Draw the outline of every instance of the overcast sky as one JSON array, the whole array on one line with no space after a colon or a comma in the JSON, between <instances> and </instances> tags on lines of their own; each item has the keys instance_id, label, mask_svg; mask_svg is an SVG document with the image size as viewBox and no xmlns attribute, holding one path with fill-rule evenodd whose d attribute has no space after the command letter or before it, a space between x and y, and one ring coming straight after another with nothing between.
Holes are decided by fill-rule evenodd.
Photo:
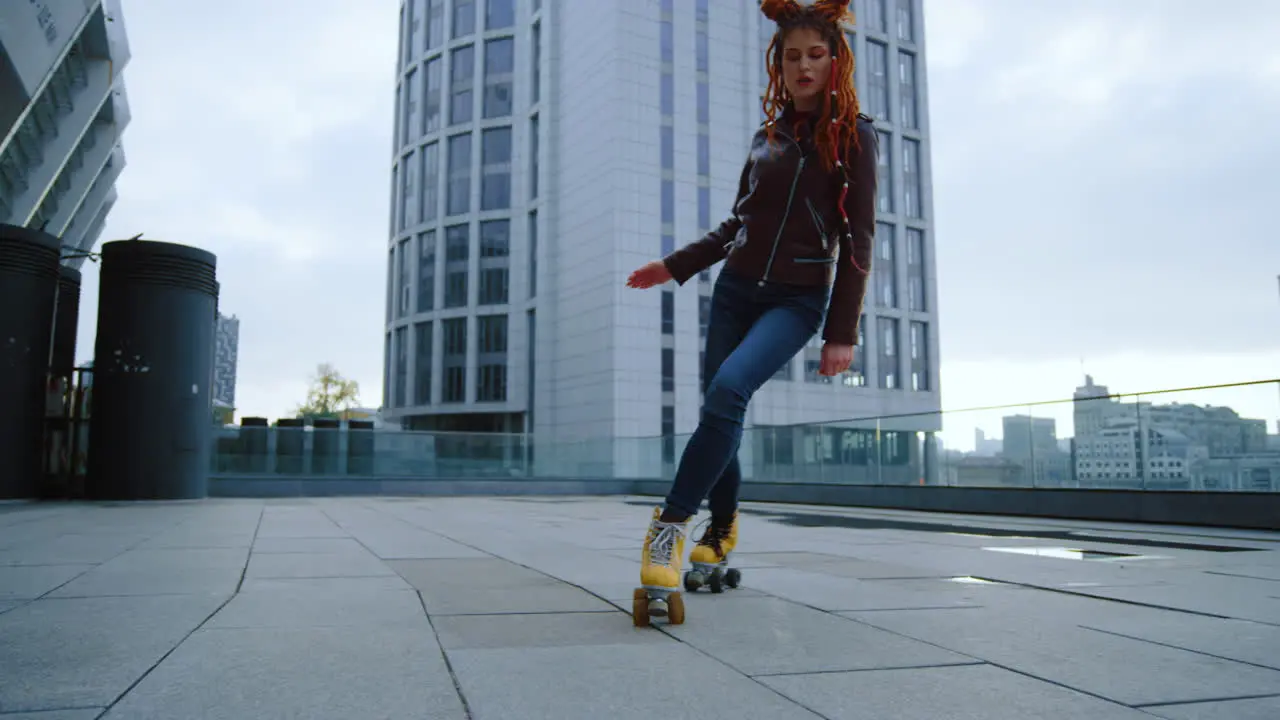
<instances>
[{"instance_id":1,"label":"overcast sky","mask_svg":"<svg viewBox=\"0 0 1280 720\"><path fill-rule=\"evenodd\" d=\"M1271 0L925 0L940 301L943 405L948 408L1069 397L1084 369L1122 392L1280 377L1280 237L1275 216L1280 193L1280 4ZM331 362L361 384L363 405L380 404L397 0L226 0L216 3L163 0L124 0L133 57L125 72L133 118L124 139L128 161L102 241L135 235L198 246L218 254L222 312L242 318L237 403L242 415L283 416L304 397L308 377L319 362ZM1276 391L1187 395L1183 401L1222 403L1274 421L1280 413ZM79 356L90 360L96 307L97 267L86 263ZM972 428L955 422L949 433L972 438Z\"/></svg>"}]
</instances>

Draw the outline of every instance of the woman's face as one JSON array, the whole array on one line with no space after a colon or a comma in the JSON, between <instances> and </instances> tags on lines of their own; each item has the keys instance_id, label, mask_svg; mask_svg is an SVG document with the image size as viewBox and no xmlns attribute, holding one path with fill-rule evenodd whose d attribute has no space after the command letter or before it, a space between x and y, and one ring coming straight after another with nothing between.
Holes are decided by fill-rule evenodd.
<instances>
[{"instance_id":1,"label":"woman's face","mask_svg":"<svg viewBox=\"0 0 1280 720\"><path fill-rule=\"evenodd\" d=\"M813 110L817 105L821 93L826 89L832 69L832 60L827 42L817 30L809 28L797 28L786 35L783 42L782 57L783 78L787 90L800 110Z\"/></svg>"}]
</instances>

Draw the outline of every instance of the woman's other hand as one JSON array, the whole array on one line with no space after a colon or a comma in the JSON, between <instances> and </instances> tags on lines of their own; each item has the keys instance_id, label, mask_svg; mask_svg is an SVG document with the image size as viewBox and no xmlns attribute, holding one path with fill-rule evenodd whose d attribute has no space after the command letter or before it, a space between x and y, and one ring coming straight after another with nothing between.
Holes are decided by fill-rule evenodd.
<instances>
[{"instance_id":1,"label":"woman's other hand","mask_svg":"<svg viewBox=\"0 0 1280 720\"><path fill-rule=\"evenodd\" d=\"M852 345L839 344L828 342L822 347L819 373L825 376L834 376L846 371L850 366L853 359L854 349Z\"/></svg>"},{"instance_id":2,"label":"woman's other hand","mask_svg":"<svg viewBox=\"0 0 1280 720\"><path fill-rule=\"evenodd\" d=\"M673 279L662 260L655 260L643 266L632 273L628 279L626 285L631 288L644 289L663 284Z\"/></svg>"}]
</instances>

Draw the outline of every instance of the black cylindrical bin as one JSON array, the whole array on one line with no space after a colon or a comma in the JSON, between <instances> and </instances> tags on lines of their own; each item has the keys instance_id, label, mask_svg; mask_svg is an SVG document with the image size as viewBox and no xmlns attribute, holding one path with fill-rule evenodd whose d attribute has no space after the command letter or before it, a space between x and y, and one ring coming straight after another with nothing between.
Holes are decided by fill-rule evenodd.
<instances>
[{"instance_id":1,"label":"black cylindrical bin","mask_svg":"<svg viewBox=\"0 0 1280 720\"><path fill-rule=\"evenodd\" d=\"M269 424L267 418L257 417L243 417L240 424L240 458L239 469L244 472L257 473L266 473L268 462L268 452Z\"/></svg>"},{"instance_id":2,"label":"black cylindrical bin","mask_svg":"<svg viewBox=\"0 0 1280 720\"><path fill-rule=\"evenodd\" d=\"M56 309L53 317L52 342L50 361L50 368L53 375L61 377L69 377L74 374L81 286L81 274L79 270L66 266L60 266L57 287Z\"/></svg>"},{"instance_id":3,"label":"black cylindrical bin","mask_svg":"<svg viewBox=\"0 0 1280 720\"><path fill-rule=\"evenodd\" d=\"M303 472L305 437L305 425L303 420L298 418L278 419L276 426L276 468L278 473L285 474L299 474Z\"/></svg>"},{"instance_id":4,"label":"black cylindrical bin","mask_svg":"<svg viewBox=\"0 0 1280 720\"><path fill-rule=\"evenodd\" d=\"M47 376L53 318L57 293L60 249L60 239L46 233L0 223L0 499L35 498L41 473Z\"/></svg>"},{"instance_id":5,"label":"black cylindrical bin","mask_svg":"<svg viewBox=\"0 0 1280 720\"><path fill-rule=\"evenodd\" d=\"M340 423L337 419L318 418L313 421L312 446L312 474L321 475L333 475L339 473L338 453L339 443Z\"/></svg>"},{"instance_id":6,"label":"black cylindrical bin","mask_svg":"<svg viewBox=\"0 0 1280 720\"><path fill-rule=\"evenodd\" d=\"M216 298L216 256L194 247L159 242L127 240L105 243L102 250L86 492L94 499L186 499L207 497L212 422L211 389Z\"/></svg>"},{"instance_id":7,"label":"black cylindrical bin","mask_svg":"<svg viewBox=\"0 0 1280 720\"><path fill-rule=\"evenodd\" d=\"M372 421L350 420L348 424L348 443L347 472L351 475L372 475L374 471L374 436L373 425Z\"/></svg>"}]
</instances>

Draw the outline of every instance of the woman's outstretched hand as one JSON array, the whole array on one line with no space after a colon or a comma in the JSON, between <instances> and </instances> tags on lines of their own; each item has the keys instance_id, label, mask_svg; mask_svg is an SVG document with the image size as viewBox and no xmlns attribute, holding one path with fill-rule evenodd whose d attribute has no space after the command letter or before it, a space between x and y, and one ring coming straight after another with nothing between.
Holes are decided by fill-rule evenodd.
<instances>
[{"instance_id":1,"label":"woman's outstretched hand","mask_svg":"<svg viewBox=\"0 0 1280 720\"><path fill-rule=\"evenodd\" d=\"M645 289L671 281L672 277L662 260L655 260L643 266L632 273L626 283L627 287Z\"/></svg>"},{"instance_id":2,"label":"woman's outstretched hand","mask_svg":"<svg viewBox=\"0 0 1280 720\"><path fill-rule=\"evenodd\" d=\"M853 361L854 346L828 342L823 345L821 353L820 367L819 371L821 375L830 376L835 376L847 370Z\"/></svg>"}]
</instances>

